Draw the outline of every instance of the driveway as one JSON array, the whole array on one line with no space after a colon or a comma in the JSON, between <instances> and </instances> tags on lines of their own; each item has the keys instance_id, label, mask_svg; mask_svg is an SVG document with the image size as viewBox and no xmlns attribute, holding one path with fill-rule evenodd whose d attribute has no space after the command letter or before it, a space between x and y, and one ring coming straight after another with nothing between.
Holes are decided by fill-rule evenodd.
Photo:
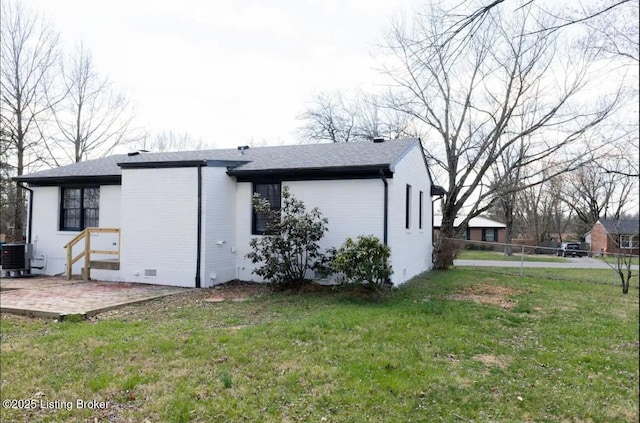
<instances>
[{"instance_id":1,"label":"driveway","mask_svg":"<svg viewBox=\"0 0 640 423\"><path fill-rule=\"evenodd\" d=\"M0 312L55 319L62 319L70 315L79 315L86 318L104 311L110 310L124 305L146 301L186 291L187 288L142 284L92 281L69 281L63 278L51 277L32 277L28 278L3 278L0 282Z\"/></svg>"},{"instance_id":2,"label":"driveway","mask_svg":"<svg viewBox=\"0 0 640 423\"><path fill-rule=\"evenodd\" d=\"M454 260L454 265L457 266L488 267L517 267L538 268L566 268L589 269L612 269L612 267L606 263L600 260L587 257L583 257L581 258L566 258L567 262L529 262L511 261L489 260ZM639 265L632 265L631 267L634 271L639 269Z\"/></svg>"}]
</instances>

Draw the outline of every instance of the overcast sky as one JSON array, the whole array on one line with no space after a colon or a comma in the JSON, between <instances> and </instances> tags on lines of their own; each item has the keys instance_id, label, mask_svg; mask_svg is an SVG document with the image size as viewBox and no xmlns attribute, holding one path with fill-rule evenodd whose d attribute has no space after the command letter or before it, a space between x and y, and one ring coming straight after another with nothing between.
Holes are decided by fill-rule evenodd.
<instances>
[{"instance_id":1,"label":"overcast sky","mask_svg":"<svg viewBox=\"0 0 640 423\"><path fill-rule=\"evenodd\" d=\"M163 131L188 132L219 148L266 140L270 144L298 142L295 131L302 123L297 119L314 93L330 90L347 90L361 88L370 91L384 83L384 78L375 70L376 63L371 54L377 41L381 40L392 17L403 12L410 14L418 0L275 0L271 1L219 0L182 0L178 1L124 0L97 1L77 0L21 0L30 8L40 12L60 32L65 48L69 51L81 40L91 51L97 68L136 104L137 124L154 133Z\"/></svg>"}]
</instances>

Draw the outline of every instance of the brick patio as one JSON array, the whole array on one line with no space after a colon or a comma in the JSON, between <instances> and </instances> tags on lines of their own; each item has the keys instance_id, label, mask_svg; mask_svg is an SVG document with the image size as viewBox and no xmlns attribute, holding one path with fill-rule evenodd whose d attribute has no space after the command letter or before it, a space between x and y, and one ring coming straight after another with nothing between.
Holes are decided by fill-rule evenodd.
<instances>
[{"instance_id":1,"label":"brick patio","mask_svg":"<svg viewBox=\"0 0 640 423\"><path fill-rule=\"evenodd\" d=\"M69 315L79 315L87 317L129 304L142 302L186 291L187 288L131 283L88 281L69 281L63 278L53 277L3 278L0 282L0 312L55 319L63 319Z\"/></svg>"}]
</instances>

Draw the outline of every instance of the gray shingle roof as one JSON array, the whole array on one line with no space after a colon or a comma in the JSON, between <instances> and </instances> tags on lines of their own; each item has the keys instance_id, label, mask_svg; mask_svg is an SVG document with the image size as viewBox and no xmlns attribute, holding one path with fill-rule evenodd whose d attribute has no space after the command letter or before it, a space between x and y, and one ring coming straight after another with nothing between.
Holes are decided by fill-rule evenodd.
<instances>
[{"instance_id":1,"label":"gray shingle roof","mask_svg":"<svg viewBox=\"0 0 640 423\"><path fill-rule=\"evenodd\" d=\"M600 222L604 227L608 233L613 234L631 234L635 235L640 233L640 220L636 219L622 219L618 220L612 219L600 219Z\"/></svg>"},{"instance_id":2,"label":"gray shingle roof","mask_svg":"<svg viewBox=\"0 0 640 423\"><path fill-rule=\"evenodd\" d=\"M420 142L417 138L396 140L388 140L382 143L364 142L350 143L312 144L250 148L241 155L237 149L223 149L157 153L143 153L132 156L121 154L69 165L21 176L15 180L27 182L48 179L121 176L121 164L168 163L203 161L231 161L240 162L229 172L238 174L271 170L282 170L295 169L318 170L326 168L382 166L392 166L415 144Z\"/></svg>"}]
</instances>

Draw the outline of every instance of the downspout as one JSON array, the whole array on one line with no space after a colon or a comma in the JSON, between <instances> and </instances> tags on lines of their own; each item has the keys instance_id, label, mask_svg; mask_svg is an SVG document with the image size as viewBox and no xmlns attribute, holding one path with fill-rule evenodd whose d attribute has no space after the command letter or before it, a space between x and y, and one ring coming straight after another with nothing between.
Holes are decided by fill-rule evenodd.
<instances>
[{"instance_id":1,"label":"downspout","mask_svg":"<svg viewBox=\"0 0 640 423\"><path fill-rule=\"evenodd\" d=\"M388 182L386 178L382 169L380 169L379 173L384 185L384 207L383 230L383 241L384 245L388 245Z\"/></svg>"},{"instance_id":2,"label":"downspout","mask_svg":"<svg viewBox=\"0 0 640 423\"><path fill-rule=\"evenodd\" d=\"M32 225L33 197L34 191L31 189L27 187L22 185L21 183L17 183L17 187L21 189L23 189L29 192L29 198L28 221L28 227L26 243L31 243L32 235Z\"/></svg>"},{"instance_id":3,"label":"downspout","mask_svg":"<svg viewBox=\"0 0 640 423\"><path fill-rule=\"evenodd\" d=\"M434 214L435 206L435 202L442 199L444 195L438 195L432 200L431 219L432 239L432 243L435 243L435 235L434 222L434 218L435 212Z\"/></svg>"},{"instance_id":4,"label":"downspout","mask_svg":"<svg viewBox=\"0 0 640 423\"><path fill-rule=\"evenodd\" d=\"M435 207L435 203L438 199L437 197L432 200L431 216L431 220L432 240L432 246L435 242L435 230L434 225L435 221L434 218L435 212L434 214Z\"/></svg>"},{"instance_id":5,"label":"downspout","mask_svg":"<svg viewBox=\"0 0 640 423\"><path fill-rule=\"evenodd\" d=\"M202 163L197 166L197 251L196 264L195 287L200 289L201 285L201 265L202 227Z\"/></svg>"}]
</instances>

